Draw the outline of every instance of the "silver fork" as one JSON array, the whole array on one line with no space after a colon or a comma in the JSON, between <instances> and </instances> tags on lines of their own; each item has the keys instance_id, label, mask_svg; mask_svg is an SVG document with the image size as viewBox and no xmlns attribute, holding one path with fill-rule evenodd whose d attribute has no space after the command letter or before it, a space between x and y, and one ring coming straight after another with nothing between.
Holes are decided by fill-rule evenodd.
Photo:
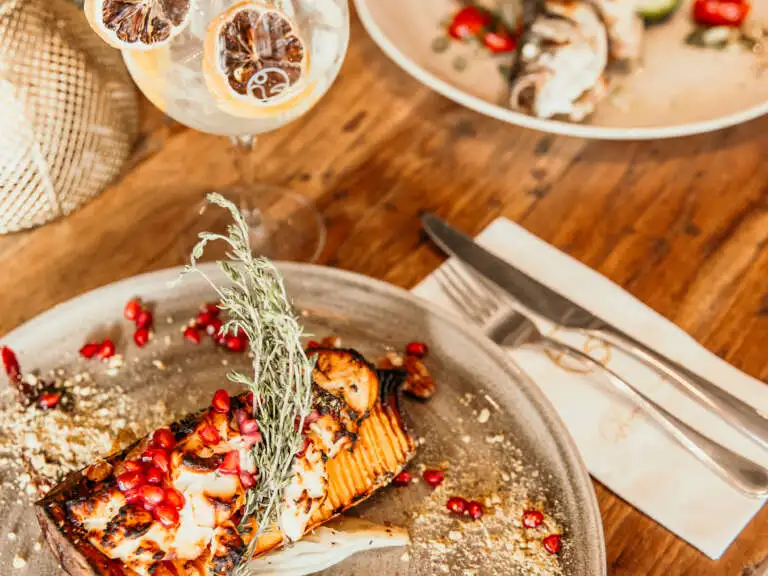
<instances>
[{"instance_id":1,"label":"silver fork","mask_svg":"<svg viewBox=\"0 0 768 576\"><path fill-rule=\"evenodd\" d=\"M702 462L737 489L750 496L762 498L768 496L768 471L763 467L704 436L655 402L627 381L580 349L548 338L541 333L533 321L516 311L511 305L508 297L457 262L450 261L438 271L436 278L444 292L466 318L482 328L488 337L498 345L508 348L518 348L524 346L545 346L576 358L603 371L613 386L628 396L661 427Z\"/></svg>"}]
</instances>

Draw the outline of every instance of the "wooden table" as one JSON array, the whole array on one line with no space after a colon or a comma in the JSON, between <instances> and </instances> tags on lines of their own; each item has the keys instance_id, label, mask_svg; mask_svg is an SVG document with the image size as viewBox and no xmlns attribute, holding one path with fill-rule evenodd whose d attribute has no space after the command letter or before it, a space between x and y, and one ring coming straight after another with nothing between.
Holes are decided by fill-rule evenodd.
<instances>
[{"instance_id":1,"label":"wooden table","mask_svg":"<svg viewBox=\"0 0 768 576\"><path fill-rule=\"evenodd\" d=\"M498 122L453 104L412 80L378 50L355 20L350 51L338 80L326 98L303 119L261 140L258 150L260 180L288 186L317 200L329 227L329 240L322 262L411 288L444 259L420 231L419 214L432 210L473 234L502 214L602 273L689 332L709 349L756 378L768 377L768 117L735 128L704 136L654 142L601 142L551 136ZM178 126L166 127L159 112L144 101L142 157L123 178L92 203L67 218L34 231L0 238L0 336L59 302L93 288L143 272L180 264L174 241L189 224L184 207L207 190L233 183L234 171L224 140ZM709 559L596 483L606 536L610 575L768 575L768 509L762 510L718 563Z\"/></svg>"}]
</instances>

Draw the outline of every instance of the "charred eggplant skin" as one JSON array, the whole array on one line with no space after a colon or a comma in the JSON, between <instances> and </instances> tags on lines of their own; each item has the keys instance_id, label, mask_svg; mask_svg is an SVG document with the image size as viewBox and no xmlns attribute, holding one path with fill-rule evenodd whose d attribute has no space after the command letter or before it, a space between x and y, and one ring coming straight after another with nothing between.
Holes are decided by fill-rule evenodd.
<instances>
[{"instance_id":1,"label":"charred eggplant skin","mask_svg":"<svg viewBox=\"0 0 768 576\"><path fill-rule=\"evenodd\" d=\"M115 484L114 475L89 475L99 481L89 479L88 472L92 465L69 475L36 504L36 513L45 538L63 569L72 576L136 576L135 572L121 562L110 559L91 543L85 531L69 512L71 506L84 501L99 491ZM370 427L367 423L362 430L368 435L359 442L363 452L370 448L370 442L377 442L395 432L398 439L398 459L388 463L387 470L383 469L384 463L380 461L378 472L369 476L371 483L363 492L348 494L338 488L329 497L335 496L333 506L328 502L326 511L313 518L310 527L316 526L356 504L390 481L415 454L416 444L409 432L400 410L399 401L404 380L402 371L376 371L355 351L346 350L338 352L358 366L371 370L378 386L376 402L370 414L360 414L359 421L361 426L370 418ZM191 414L170 425L171 430L179 441L191 434L210 410L207 408L196 413ZM125 449L109 456L99 463L98 468L113 470L129 456L145 439L141 439ZM366 461L370 456L356 455L353 448L330 460L336 467L355 466L356 461ZM231 568L239 559L230 556L215 557L216 563L208 567L209 573L228 574ZM232 398L233 406L245 402L245 393ZM365 431L381 429L380 435ZM157 574L168 572L161 567ZM382 424L390 431L383 432Z\"/></svg>"}]
</instances>

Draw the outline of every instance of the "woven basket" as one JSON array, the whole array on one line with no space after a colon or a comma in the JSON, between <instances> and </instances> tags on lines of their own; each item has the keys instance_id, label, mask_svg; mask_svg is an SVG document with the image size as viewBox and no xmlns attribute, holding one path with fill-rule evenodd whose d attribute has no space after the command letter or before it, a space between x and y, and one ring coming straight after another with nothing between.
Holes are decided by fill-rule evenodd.
<instances>
[{"instance_id":1,"label":"woven basket","mask_svg":"<svg viewBox=\"0 0 768 576\"><path fill-rule=\"evenodd\" d=\"M43 224L74 210L96 195L119 173L129 154L137 132L138 116L136 93L117 50L108 47L91 31L81 10L65 0L0 0L0 233L7 233Z\"/></svg>"}]
</instances>

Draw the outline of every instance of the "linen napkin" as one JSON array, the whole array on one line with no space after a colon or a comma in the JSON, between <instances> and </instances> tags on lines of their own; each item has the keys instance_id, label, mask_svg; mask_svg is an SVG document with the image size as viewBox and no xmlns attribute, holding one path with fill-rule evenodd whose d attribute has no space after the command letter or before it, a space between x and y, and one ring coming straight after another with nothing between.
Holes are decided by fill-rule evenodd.
<instances>
[{"instance_id":1,"label":"linen napkin","mask_svg":"<svg viewBox=\"0 0 768 576\"><path fill-rule=\"evenodd\" d=\"M534 380L557 410L574 439L591 475L624 499L713 559L718 559L753 516L759 511L765 501L743 495L691 455L628 399L613 388L604 373L542 348L508 351L514 361ZM768 386L741 372L705 349L679 328L604 277L504 218L495 220L476 239L478 243L532 277L686 367L707 376L711 381L768 414ZM644 365L597 341L579 337L573 342L618 373L665 408L716 441L767 467L768 455ZM432 274L412 290L416 294L459 314ZM545 335L554 328L542 318L532 318Z\"/></svg>"}]
</instances>

